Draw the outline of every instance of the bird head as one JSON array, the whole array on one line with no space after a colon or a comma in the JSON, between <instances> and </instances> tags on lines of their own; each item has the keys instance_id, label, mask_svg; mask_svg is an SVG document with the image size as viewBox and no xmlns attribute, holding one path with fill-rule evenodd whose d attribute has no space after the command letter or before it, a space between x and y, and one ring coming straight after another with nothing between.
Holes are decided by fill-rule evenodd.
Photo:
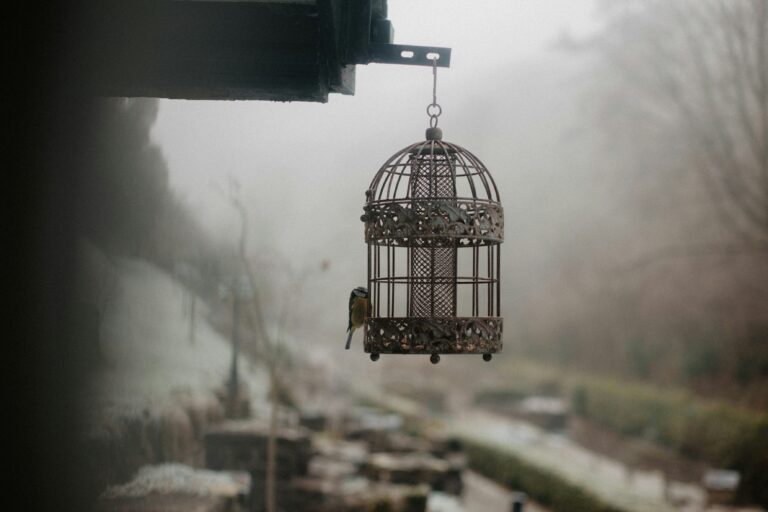
<instances>
[{"instance_id":1,"label":"bird head","mask_svg":"<svg viewBox=\"0 0 768 512\"><path fill-rule=\"evenodd\" d=\"M363 287L356 287L352 292L351 296L356 297L368 298L368 292L367 288Z\"/></svg>"}]
</instances>

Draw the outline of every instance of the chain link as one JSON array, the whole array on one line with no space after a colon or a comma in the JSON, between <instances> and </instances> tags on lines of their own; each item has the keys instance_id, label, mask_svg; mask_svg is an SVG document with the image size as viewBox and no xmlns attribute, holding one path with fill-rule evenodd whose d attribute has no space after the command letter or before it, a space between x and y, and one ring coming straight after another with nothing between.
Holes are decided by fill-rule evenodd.
<instances>
[{"instance_id":1,"label":"chain link","mask_svg":"<svg viewBox=\"0 0 768 512\"><path fill-rule=\"evenodd\" d=\"M432 103L428 105L426 110L428 115L430 118L430 127L433 128L437 127L438 122L438 118L442 113L442 107L437 102L436 96L437 80L437 61L440 55L434 55L434 58L430 59L433 61L433 70L432 68L433 76Z\"/></svg>"}]
</instances>

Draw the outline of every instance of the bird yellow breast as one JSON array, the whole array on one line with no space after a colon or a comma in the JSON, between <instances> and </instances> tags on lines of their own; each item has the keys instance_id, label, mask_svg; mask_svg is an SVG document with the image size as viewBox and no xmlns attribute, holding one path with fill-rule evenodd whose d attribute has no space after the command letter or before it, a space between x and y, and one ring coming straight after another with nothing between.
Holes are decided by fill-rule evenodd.
<instances>
[{"instance_id":1,"label":"bird yellow breast","mask_svg":"<svg viewBox=\"0 0 768 512\"><path fill-rule=\"evenodd\" d=\"M351 312L351 320L353 328L359 328L364 322L367 313L368 305L368 299L359 297L354 300Z\"/></svg>"}]
</instances>

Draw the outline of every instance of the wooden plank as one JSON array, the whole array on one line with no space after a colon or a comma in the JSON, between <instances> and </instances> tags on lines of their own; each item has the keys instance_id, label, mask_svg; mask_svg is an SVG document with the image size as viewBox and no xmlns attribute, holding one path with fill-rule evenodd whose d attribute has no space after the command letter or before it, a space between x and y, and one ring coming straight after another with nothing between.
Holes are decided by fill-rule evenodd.
<instances>
[{"instance_id":1,"label":"wooden plank","mask_svg":"<svg viewBox=\"0 0 768 512\"><path fill-rule=\"evenodd\" d=\"M95 5L87 17L88 30L72 57L84 66L84 75L90 91L102 95L213 99L250 99L326 101L329 87L321 68L319 19L316 5L267 2L154 1L116 3L111 2Z\"/></svg>"}]
</instances>

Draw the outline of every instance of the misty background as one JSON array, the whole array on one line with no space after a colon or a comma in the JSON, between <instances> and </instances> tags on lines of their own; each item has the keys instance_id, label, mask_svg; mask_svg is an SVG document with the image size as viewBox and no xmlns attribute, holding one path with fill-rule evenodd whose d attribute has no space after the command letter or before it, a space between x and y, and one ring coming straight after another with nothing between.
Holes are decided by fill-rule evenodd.
<instances>
[{"instance_id":1,"label":"misty background","mask_svg":"<svg viewBox=\"0 0 768 512\"><path fill-rule=\"evenodd\" d=\"M665 65L664 54L650 55L656 36L676 29L673 13L658 3L570 1L522 2L391 2L388 7L396 25L396 41L453 47L452 68L438 70L438 101L445 111L439 122L447 140L464 146L479 156L497 180L506 212L506 238L502 249L503 309L507 358L518 352L562 364L664 383L688 384L757 404L765 404L766 253L738 244L716 211L719 198L707 193L695 154L698 148L686 138L684 118L675 119L674 104L649 84ZM358 67L355 96L332 96L327 104L247 102L161 101L151 135L167 163L169 188L216 244L236 247L240 220L222 192L235 180L248 213L247 251L276 295L295 297L292 331L301 350L323 352L343 367L365 365L358 351L342 352L348 292L365 281L365 250L359 218L368 182L387 157L406 145L423 138L431 89L431 69L377 64ZM297 292L296 275L328 261L327 272L311 271ZM693 75L687 77L693 94L698 90ZM666 108L667 120L652 117ZM641 9L657 19L649 25Z\"/></svg>"},{"instance_id":2,"label":"misty background","mask_svg":"<svg viewBox=\"0 0 768 512\"><path fill-rule=\"evenodd\" d=\"M632 467L636 441L651 444L648 469L664 471L661 496L653 494L648 511L667 501L667 478L699 483L703 465L741 470L740 501L766 505L768 374L768 5L762 0L663 0L389 1L396 43L452 47L451 68L437 71L437 100L444 110L439 122L447 141L461 145L479 157L495 179L505 211L505 241L501 248L501 314L505 318L504 351L487 364L479 357L447 356L435 367L424 357L384 356L374 364L363 352L360 331L349 351L343 350L350 290L366 281L366 249L360 217L370 179L391 154L424 138L432 89L431 68L374 64L357 67L355 96L331 95L327 104L106 98L84 103L83 148L74 214L79 243L75 351L94 378L80 399L85 409L100 416L94 454L109 471L97 470L93 490L128 479L142 463L193 458L201 434L179 434L195 450L162 445L156 454L132 437L131 424L176 426L168 414L202 414L211 425L226 417L278 415L275 411L311 405L325 392L333 398L378 386L382 394L404 395L443 403L445 417L482 437L482 397L553 396L567 402L589 434L567 432L575 441ZM243 379L251 388L244 396L254 411L222 410L233 339L240 340ZM567 465L581 478L593 471L573 457ZM523 460L534 460L540 445L520 444ZM615 435L628 437L607 450L601 443ZM545 481L537 498L547 501L552 484ZM611 475L607 495L622 498ZM243 291L242 322L238 321L237 290ZM247 273L255 286L241 289Z\"/></svg>"}]
</instances>

